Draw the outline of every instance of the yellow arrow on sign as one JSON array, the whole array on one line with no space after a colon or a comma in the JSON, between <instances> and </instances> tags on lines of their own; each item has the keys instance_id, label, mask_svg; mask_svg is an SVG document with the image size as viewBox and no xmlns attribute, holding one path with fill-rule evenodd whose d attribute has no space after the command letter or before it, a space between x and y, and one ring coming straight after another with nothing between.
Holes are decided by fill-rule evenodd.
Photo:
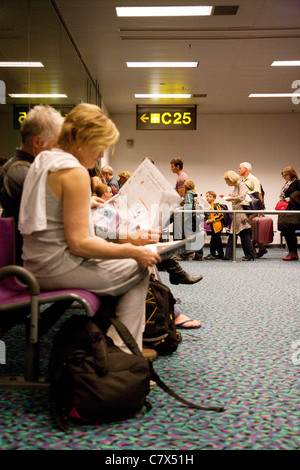
<instances>
[{"instance_id":1,"label":"yellow arrow on sign","mask_svg":"<svg viewBox=\"0 0 300 470\"><path fill-rule=\"evenodd\" d=\"M141 119L143 123L144 122L145 123L148 119L149 121L149 116L148 116L145 114L144 114L140 117L140 121Z\"/></svg>"}]
</instances>

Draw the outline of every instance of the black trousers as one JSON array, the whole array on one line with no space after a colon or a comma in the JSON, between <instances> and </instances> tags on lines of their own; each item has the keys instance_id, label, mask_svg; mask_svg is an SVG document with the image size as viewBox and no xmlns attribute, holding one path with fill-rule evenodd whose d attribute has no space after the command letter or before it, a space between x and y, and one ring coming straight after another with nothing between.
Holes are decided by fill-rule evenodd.
<instances>
[{"instance_id":1,"label":"black trousers","mask_svg":"<svg viewBox=\"0 0 300 470\"><path fill-rule=\"evenodd\" d=\"M236 235L236 240L238 236L240 236L241 242L245 257L249 259L255 259L255 254L251 238L251 229L244 229ZM233 257L233 234L229 234L228 241L226 247L225 259L232 259Z\"/></svg>"},{"instance_id":2,"label":"black trousers","mask_svg":"<svg viewBox=\"0 0 300 470\"><path fill-rule=\"evenodd\" d=\"M221 236L221 232L219 232L215 233L212 225L212 231L210 243L210 253L214 258L216 255L216 251L221 259L224 255L222 241Z\"/></svg>"},{"instance_id":3,"label":"black trousers","mask_svg":"<svg viewBox=\"0 0 300 470\"><path fill-rule=\"evenodd\" d=\"M282 231L283 236L285 237L289 253L293 253L297 254L297 238L295 230L295 228L290 228L292 229L289 229Z\"/></svg>"}]
</instances>

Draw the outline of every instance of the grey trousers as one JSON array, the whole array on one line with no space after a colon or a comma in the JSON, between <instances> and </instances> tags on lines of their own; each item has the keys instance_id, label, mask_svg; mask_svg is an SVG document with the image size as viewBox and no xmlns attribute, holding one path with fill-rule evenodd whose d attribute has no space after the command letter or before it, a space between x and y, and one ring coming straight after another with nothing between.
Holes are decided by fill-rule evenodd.
<instances>
[{"instance_id":1,"label":"grey trousers","mask_svg":"<svg viewBox=\"0 0 300 470\"><path fill-rule=\"evenodd\" d=\"M149 272L147 268L143 268L131 259L120 259L116 260L87 260L71 271L61 275L44 278L37 277L40 284L41 290L53 290L73 288L84 289L94 293L100 296L120 296L116 308L116 316L128 329L136 341L141 351L142 349L142 339L145 323L145 302L149 281Z\"/></svg>"}]
</instances>

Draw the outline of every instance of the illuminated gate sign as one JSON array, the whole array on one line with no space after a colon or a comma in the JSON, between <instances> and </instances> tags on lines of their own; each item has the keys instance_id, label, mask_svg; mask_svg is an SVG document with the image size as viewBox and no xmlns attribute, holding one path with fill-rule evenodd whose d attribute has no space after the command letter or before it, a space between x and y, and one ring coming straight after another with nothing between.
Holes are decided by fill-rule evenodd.
<instances>
[{"instance_id":1,"label":"illuminated gate sign","mask_svg":"<svg viewBox=\"0 0 300 470\"><path fill-rule=\"evenodd\" d=\"M186 106L143 106L137 105L136 116L136 126L137 130L196 130L196 105Z\"/></svg>"},{"instance_id":2,"label":"illuminated gate sign","mask_svg":"<svg viewBox=\"0 0 300 470\"><path fill-rule=\"evenodd\" d=\"M14 104L13 107L13 111L14 129L20 129L22 122L27 116L29 110L35 106L35 104ZM67 117L68 113L72 110L75 105L55 105L50 105L60 113L63 118Z\"/></svg>"}]
</instances>

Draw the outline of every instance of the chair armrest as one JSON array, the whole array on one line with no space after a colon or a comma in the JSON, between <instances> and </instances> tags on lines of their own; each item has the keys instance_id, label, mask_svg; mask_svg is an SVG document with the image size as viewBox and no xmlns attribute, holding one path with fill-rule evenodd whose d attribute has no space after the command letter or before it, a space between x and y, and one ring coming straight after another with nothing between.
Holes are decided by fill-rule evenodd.
<instances>
[{"instance_id":1,"label":"chair armrest","mask_svg":"<svg viewBox=\"0 0 300 470\"><path fill-rule=\"evenodd\" d=\"M40 288L37 280L33 274L29 271L23 267L16 265L9 265L4 267L0 268L0 281L9 276L14 276L20 281L28 287L30 295L40 295Z\"/></svg>"}]
</instances>

